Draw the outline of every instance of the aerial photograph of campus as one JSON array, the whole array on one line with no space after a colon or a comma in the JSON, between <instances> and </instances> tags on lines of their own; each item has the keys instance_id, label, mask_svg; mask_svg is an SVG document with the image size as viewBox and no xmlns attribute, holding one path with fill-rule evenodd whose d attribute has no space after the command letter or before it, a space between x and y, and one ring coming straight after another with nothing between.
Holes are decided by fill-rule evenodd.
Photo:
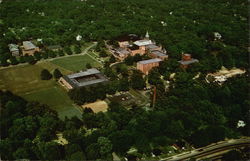
<instances>
[{"instance_id":1,"label":"aerial photograph of campus","mask_svg":"<svg viewBox=\"0 0 250 161\"><path fill-rule=\"evenodd\" d=\"M0 160L37 161L149 161L250 161L250 98L249 55L250 51L249 16L250 0L0 0Z\"/></svg>"}]
</instances>

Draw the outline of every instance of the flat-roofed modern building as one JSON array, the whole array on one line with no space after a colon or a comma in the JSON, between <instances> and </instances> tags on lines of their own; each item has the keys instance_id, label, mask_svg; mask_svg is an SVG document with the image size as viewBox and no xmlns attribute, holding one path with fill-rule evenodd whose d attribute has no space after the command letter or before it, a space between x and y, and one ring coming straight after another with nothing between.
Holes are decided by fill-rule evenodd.
<instances>
[{"instance_id":1,"label":"flat-roofed modern building","mask_svg":"<svg viewBox=\"0 0 250 161\"><path fill-rule=\"evenodd\" d=\"M159 58L163 60L164 60L168 59L168 55L163 52L159 50L155 50L150 52L150 56L153 58Z\"/></svg>"},{"instance_id":2,"label":"flat-roofed modern building","mask_svg":"<svg viewBox=\"0 0 250 161\"><path fill-rule=\"evenodd\" d=\"M182 54L182 60L178 61L181 65L182 68L187 68L188 66L189 65L194 63L198 63L200 61L196 59L193 59L191 56L191 54Z\"/></svg>"},{"instance_id":3,"label":"flat-roofed modern building","mask_svg":"<svg viewBox=\"0 0 250 161\"><path fill-rule=\"evenodd\" d=\"M70 75L66 75L62 77L59 79L59 83L68 89L68 90L76 88L84 87L94 85L101 83L108 82L108 79L103 75L102 75L100 71L94 68L90 69L88 69L88 70L77 73L75 73Z\"/></svg>"},{"instance_id":4,"label":"flat-roofed modern building","mask_svg":"<svg viewBox=\"0 0 250 161\"><path fill-rule=\"evenodd\" d=\"M163 59L155 58L153 59L145 60L137 62L137 69L141 71L145 74L147 75L152 68L155 67L159 66L159 64L162 60Z\"/></svg>"},{"instance_id":5,"label":"flat-roofed modern building","mask_svg":"<svg viewBox=\"0 0 250 161\"><path fill-rule=\"evenodd\" d=\"M20 56L18 45L14 44L9 44L8 46L10 51L13 57L14 56Z\"/></svg>"},{"instance_id":6,"label":"flat-roofed modern building","mask_svg":"<svg viewBox=\"0 0 250 161\"><path fill-rule=\"evenodd\" d=\"M35 52L39 52L40 51L39 47L35 46L31 41L23 41L23 46L21 47L22 49L22 54L24 55L28 54L26 55L34 55Z\"/></svg>"}]
</instances>

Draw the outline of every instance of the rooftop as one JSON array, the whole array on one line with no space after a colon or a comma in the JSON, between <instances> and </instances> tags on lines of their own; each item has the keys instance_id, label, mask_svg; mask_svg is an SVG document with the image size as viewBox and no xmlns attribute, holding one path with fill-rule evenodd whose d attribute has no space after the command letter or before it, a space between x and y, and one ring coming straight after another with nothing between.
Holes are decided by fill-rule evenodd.
<instances>
[{"instance_id":1,"label":"rooftop","mask_svg":"<svg viewBox=\"0 0 250 161\"><path fill-rule=\"evenodd\" d=\"M87 70L87 71L76 73L69 75L63 77L72 87L77 88L85 86L87 86L99 83L106 82L108 81L108 79L102 75L100 71L94 68L90 69Z\"/></svg>"},{"instance_id":2,"label":"rooftop","mask_svg":"<svg viewBox=\"0 0 250 161\"><path fill-rule=\"evenodd\" d=\"M120 48L116 49L116 52L119 54L123 54L126 55L131 53L127 50L123 48Z\"/></svg>"},{"instance_id":3,"label":"rooftop","mask_svg":"<svg viewBox=\"0 0 250 161\"><path fill-rule=\"evenodd\" d=\"M151 40L137 40L139 41L135 41L134 44L138 46L144 46L148 45L153 44Z\"/></svg>"},{"instance_id":4,"label":"rooftop","mask_svg":"<svg viewBox=\"0 0 250 161\"><path fill-rule=\"evenodd\" d=\"M154 44L150 44L145 47L150 50L157 48L158 48L160 47Z\"/></svg>"},{"instance_id":5,"label":"rooftop","mask_svg":"<svg viewBox=\"0 0 250 161\"><path fill-rule=\"evenodd\" d=\"M168 56L166 54L161 51L157 50L153 50L155 51L150 52L156 55L161 57L162 56Z\"/></svg>"},{"instance_id":6,"label":"rooftop","mask_svg":"<svg viewBox=\"0 0 250 161\"><path fill-rule=\"evenodd\" d=\"M180 61L177 61L183 65L188 65L193 63L200 62L196 59L191 58L193 59L185 61L182 60Z\"/></svg>"},{"instance_id":7,"label":"rooftop","mask_svg":"<svg viewBox=\"0 0 250 161\"><path fill-rule=\"evenodd\" d=\"M10 51L12 52L17 51L19 51L18 46L19 45L13 44L9 44L8 46Z\"/></svg>"},{"instance_id":8,"label":"rooftop","mask_svg":"<svg viewBox=\"0 0 250 161\"><path fill-rule=\"evenodd\" d=\"M30 41L23 41L23 45L26 50L34 49L37 47Z\"/></svg>"},{"instance_id":9,"label":"rooftop","mask_svg":"<svg viewBox=\"0 0 250 161\"><path fill-rule=\"evenodd\" d=\"M158 58L154 58L156 59L152 59L140 61L137 63L142 64L148 64L152 63L161 62L162 60Z\"/></svg>"}]
</instances>

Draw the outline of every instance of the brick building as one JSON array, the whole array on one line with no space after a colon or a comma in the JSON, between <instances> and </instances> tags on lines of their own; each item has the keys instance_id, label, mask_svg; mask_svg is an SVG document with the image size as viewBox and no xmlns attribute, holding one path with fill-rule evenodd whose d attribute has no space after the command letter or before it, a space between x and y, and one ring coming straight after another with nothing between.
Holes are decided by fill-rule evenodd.
<instances>
[{"instance_id":1,"label":"brick building","mask_svg":"<svg viewBox=\"0 0 250 161\"><path fill-rule=\"evenodd\" d=\"M155 67L159 66L159 64L162 60L163 59L155 58L153 59L145 60L137 62L137 69L141 71L145 74L147 75L152 68Z\"/></svg>"},{"instance_id":2,"label":"brick building","mask_svg":"<svg viewBox=\"0 0 250 161\"><path fill-rule=\"evenodd\" d=\"M191 54L182 54L182 60L178 61L181 65L182 68L187 68L188 66L189 65L194 63L198 63L199 61L197 59L193 59L191 56Z\"/></svg>"},{"instance_id":3,"label":"brick building","mask_svg":"<svg viewBox=\"0 0 250 161\"><path fill-rule=\"evenodd\" d=\"M149 55L153 58L158 58L164 60L168 59L168 55L163 52L159 50L153 50L155 51L151 51Z\"/></svg>"}]
</instances>

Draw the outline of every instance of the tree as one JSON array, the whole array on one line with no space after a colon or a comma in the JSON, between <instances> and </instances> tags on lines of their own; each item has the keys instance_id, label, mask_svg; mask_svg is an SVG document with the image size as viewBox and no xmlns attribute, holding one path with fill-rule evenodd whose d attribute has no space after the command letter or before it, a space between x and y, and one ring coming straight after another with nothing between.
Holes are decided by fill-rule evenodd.
<instances>
[{"instance_id":1,"label":"tree","mask_svg":"<svg viewBox=\"0 0 250 161\"><path fill-rule=\"evenodd\" d=\"M35 59L39 61L40 59L41 61L42 56L40 52L35 52L34 55Z\"/></svg>"},{"instance_id":2,"label":"tree","mask_svg":"<svg viewBox=\"0 0 250 161\"><path fill-rule=\"evenodd\" d=\"M53 77L52 76L48 70L47 69L43 69L41 72L41 76L40 74L41 78L41 80L49 80Z\"/></svg>"},{"instance_id":3,"label":"tree","mask_svg":"<svg viewBox=\"0 0 250 161\"><path fill-rule=\"evenodd\" d=\"M105 158L109 154L112 152L112 146L111 142L108 138L104 137L99 137L97 143L98 141L98 144L100 148L100 152L101 156Z\"/></svg>"},{"instance_id":4,"label":"tree","mask_svg":"<svg viewBox=\"0 0 250 161\"><path fill-rule=\"evenodd\" d=\"M130 55L126 57L124 61L126 65L133 65L134 60L132 56Z\"/></svg>"},{"instance_id":5,"label":"tree","mask_svg":"<svg viewBox=\"0 0 250 161\"><path fill-rule=\"evenodd\" d=\"M74 49L75 54L80 54L81 52L81 47L77 45L76 46L75 44Z\"/></svg>"},{"instance_id":6,"label":"tree","mask_svg":"<svg viewBox=\"0 0 250 161\"><path fill-rule=\"evenodd\" d=\"M161 76L157 68L153 68L149 71L148 78L148 82L152 85L163 84L163 83L160 77Z\"/></svg>"},{"instance_id":7,"label":"tree","mask_svg":"<svg viewBox=\"0 0 250 161\"><path fill-rule=\"evenodd\" d=\"M53 73L54 78L57 79L58 79L63 76L59 69L55 69Z\"/></svg>"},{"instance_id":8,"label":"tree","mask_svg":"<svg viewBox=\"0 0 250 161\"><path fill-rule=\"evenodd\" d=\"M49 56L47 52L46 52L42 54L42 56L44 59L48 59Z\"/></svg>"},{"instance_id":9,"label":"tree","mask_svg":"<svg viewBox=\"0 0 250 161\"><path fill-rule=\"evenodd\" d=\"M110 63L112 63L116 62L116 59L112 54L109 60Z\"/></svg>"},{"instance_id":10,"label":"tree","mask_svg":"<svg viewBox=\"0 0 250 161\"><path fill-rule=\"evenodd\" d=\"M98 143L94 143L90 145L86 148L85 152L86 151L88 161L89 160L95 160L99 158L100 158L100 152L99 154L100 148L98 144Z\"/></svg>"},{"instance_id":11,"label":"tree","mask_svg":"<svg viewBox=\"0 0 250 161\"><path fill-rule=\"evenodd\" d=\"M232 150L223 155L222 160L223 161L235 161L240 160L238 161L243 160L245 159L242 157L242 156L241 152L237 150ZM246 159L248 158L244 158Z\"/></svg>"},{"instance_id":12,"label":"tree","mask_svg":"<svg viewBox=\"0 0 250 161\"><path fill-rule=\"evenodd\" d=\"M16 58L17 57L13 57L13 55L10 59L11 65L17 65L19 63Z\"/></svg>"},{"instance_id":13,"label":"tree","mask_svg":"<svg viewBox=\"0 0 250 161\"><path fill-rule=\"evenodd\" d=\"M144 88L146 84L144 79L143 78L143 73L141 71L135 70L134 70L132 75L131 77L130 84L131 82L131 87L135 89L139 89L140 90Z\"/></svg>"},{"instance_id":14,"label":"tree","mask_svg":"<svg viewBox=\"0 0 250 161\"><path fill-rule=\"evenodd\" d=\"M64 50L68 55L72 55L73 53L70 47L69 48L68 46L64 48Z\"/></svg>"},{"instance_id":15,"label":"tree","mask_svg":"<svg viewBox=\"0 0 250 161\"><path fill-rule=\"evenodd\" d=\"M64 56L65 55L63 51L64 50L59 50L58 53L59 56Z\"/></svg>"},{"instance_id":16,"label":"tree","mask_svg":"<svg viewBox=\"0 0 250 161\"><path fill-rule=\"evenodd\" d=\"M41 160L58 160L62 159L62 154L63 154L61 149L62 149L60 145L54 142L39 142L38 145L38 152L37 150L38 155Z\"/></svg>"},{"instance_id":17,"label":"tree","mask_svg":"<svg viewBox=\"0 0 250 161\"><path fill-rule=\"evenodd\" d=\"M100 57L107 57L108 55L106 50L104 49L103 48L100 52Z\"/></svg>"},{"instance_id":18,"label":"tree","mask_svg":"<svg viewBox=\"0 0 250 161\"><path fill-rule=\"evenodd\" d=\"M93 66L89 63L87 63L86 66L87 69L91 69L92 67Z\"/></svg>"}]
</instances>

